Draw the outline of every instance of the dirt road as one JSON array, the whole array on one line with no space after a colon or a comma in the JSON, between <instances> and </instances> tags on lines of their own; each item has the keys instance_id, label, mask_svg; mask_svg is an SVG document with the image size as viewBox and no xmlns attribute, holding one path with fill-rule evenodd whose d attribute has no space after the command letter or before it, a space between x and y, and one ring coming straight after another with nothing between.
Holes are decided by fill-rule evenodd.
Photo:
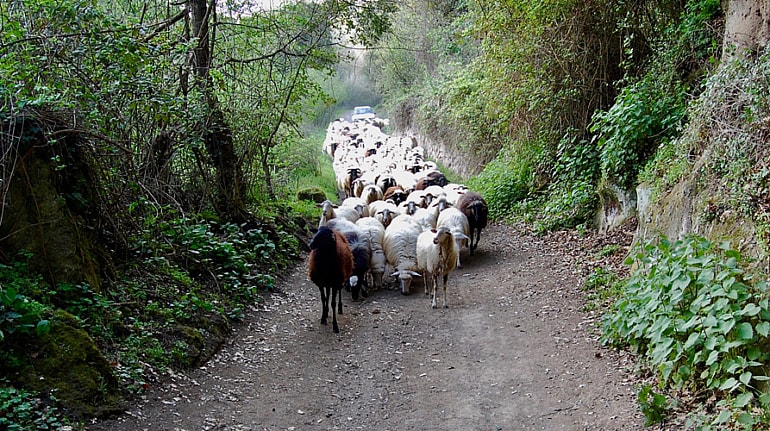
<instances>
[{"instance_id":1,"label":"dirt road","mask_svg":"<svg viewBox=\"0 0 770 431\"><path fill-rule=\"evenodd\" d=\"M432 309L420 282L407 297L394 289L374 292L363 302L354 303L347 292L343 316L339 316L340 335L320 323L319 290L307 279L302 265L280 283L279 292L270 296L235 333L230 343L205 367L182 374L174 374L165 385L151 389L145 399L120 418L89 425L88 430L568 430L641 430L643 421L635 401L634 379L628 372L631 360L599 346L596 325L599 316L582 310L585 303L573 257L509 226L495 225L485 231L477 254L462 253L463 266L449 277L449 309Z\"/></svg>"}]
</instances>

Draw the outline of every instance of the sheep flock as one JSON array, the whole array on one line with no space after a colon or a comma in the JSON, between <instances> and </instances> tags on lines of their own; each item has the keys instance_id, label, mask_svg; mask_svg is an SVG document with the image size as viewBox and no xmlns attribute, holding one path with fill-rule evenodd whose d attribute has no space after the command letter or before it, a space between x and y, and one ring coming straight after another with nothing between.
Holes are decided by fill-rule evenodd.
<instances>
[{"instance_id":1,"label":"sheep flock","mask_svg":"<svg viewBox=\"0 0 770 431\"><path fill-rule=\"evenodd\" d=\"M487 208L483 198L462 184L450 183L434 162L425 159L425 151L414 136L391 136L382 131L384 120L376 119L351 122L341 119L334 120L328 127L322 150L332 159L340 199L339 203L328 201L320 203L319 231L328 236L327 228L340 233L339 237L352 251L354 262L353 275L342 284L353 292L354 299L368 296L369 290L395 286L405 295L410 293L413 280L422 280L426 295L430 293L432 307L437 308L437 284L443 280L443 306L447 308L446 297L447 280L453 269L461 266L460 254L467 247L471 256L478 245L480 231L487 225ZM339 272L339 268L324 261L324 267L315 267L311 257L310 268ZM329 301L322 287L322 301ZM323 303L323 311L329 307Z\"/></svg>"}]
</instances>

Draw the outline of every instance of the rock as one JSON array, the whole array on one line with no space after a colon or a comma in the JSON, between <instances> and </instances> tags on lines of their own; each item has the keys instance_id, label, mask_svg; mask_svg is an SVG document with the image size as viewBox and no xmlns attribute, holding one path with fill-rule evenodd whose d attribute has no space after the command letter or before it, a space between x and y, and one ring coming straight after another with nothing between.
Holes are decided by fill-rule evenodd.
<instances>
[{"instance_id":1,"label":"rock","mask_svg":"<svg viewBox=\"0 0 770 431\"><path fill-rule=\"evenodd\" d=\"M75 317L64 311L59 310L52 316L50 333L39 337L27 337L23 340L15 340L21 351L28 352L28 361L21 364L2 364L8 371L7 376L14 384L42 394L53 395L67 412L78 418L103 417L123 411L125 401L112 367L103 356L93 340L80 326Z\"/></svg>"}]
</instances>

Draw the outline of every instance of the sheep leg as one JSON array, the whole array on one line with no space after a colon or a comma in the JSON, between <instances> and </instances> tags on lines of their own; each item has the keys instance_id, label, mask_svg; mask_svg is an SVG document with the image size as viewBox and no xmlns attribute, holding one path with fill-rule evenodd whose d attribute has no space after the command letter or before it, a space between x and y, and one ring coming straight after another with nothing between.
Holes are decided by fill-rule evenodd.
<instances>
[{"instance_id":1,"label":"sheep leg","mask_svg":"<svg viewBox=\"0 0 770 431\"><path fill-rule=\"evenodd\" d=\"M444 308L448 308L447 301L447 288L448 274L443 274L443 306Z\"/></svg>"},{"instance_id":2,"label":"sheep leg","mask_svg":"<svg viewBox=\"0 0 770 431\"><path fill-rule=\"evenodd\" d=\"M321 322L322 326L327 324L328 312L328 295L327 295L324 287L319 287L319 288L321 295L322 311Z\"/></svg>"},{"instance_id":3,"label":"sheep leg","mask_svg":"<svg viewBox=\"0 0 770 431\"><path fill-rule=\"evenodd\" d=\"M342 313L341 304L341 299L342 293L341 289L334 289L333 288L331 293L332 303L331 305L333 318L333 333L339 333L339 329L336 317L337 315L337 310L335 302L337 301L337 294L338 290L339 290L339 308L340 314Z\"/></svg>"},{"instance_id":4,"label":"sheep leg","mask_svg":"<svg viewBox=\"0 0 770 431\"><path fill-rule=\"evenodd\" d=\"M437 309L437 293L438 279L438 275L436 274L432 274L431 277L433 281L433 285L431 290L432 292L432 298L431 305L433 309Z\"/></svg>"},{"instance_id":5,"label":"sheep leg","mask_svg":"<svg viewBox=\"0 0 770 431\"><path fill-rule=\"evenodd\" d=\"M343 314L342 296L342 292L341 289L334 289L339 293L338 296L337 300L338 310L338 314ZM332 303L332 306L334 306L334 303Z\"/></svg>"}]
</instances>

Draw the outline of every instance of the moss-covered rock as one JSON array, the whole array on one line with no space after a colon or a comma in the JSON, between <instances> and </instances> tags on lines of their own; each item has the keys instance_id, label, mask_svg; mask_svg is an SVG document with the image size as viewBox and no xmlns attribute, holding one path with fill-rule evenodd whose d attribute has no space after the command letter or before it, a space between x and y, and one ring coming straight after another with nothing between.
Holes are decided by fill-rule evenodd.
<instances>
[{"instance_id":1,"label":"moss-covered rock","mask_svg":"<svg viewBox=\"0 0 770 431\"><path fill-rule=\"evenodd\" d=\"M321 189L317 187L309 187L297 191L297 200L305 200L320 203L327 199L325 192Z\"/></svg>"},{"instance_id":2,"label":"moss-covered rock","mask_svg":"<svg viewBox=\"0 0 770 431\"><path fill-rule=\"evenodd\" d=\"M78 418L99 417L106 416L123 410L124 398L113 370L93 341L71 314L63 311L57 311L51 320L50 333L39 337L32 337L23 342L17 341L22 347L17 352L24 352L24 360L12 365L8 376L14 384L32 391L53 395L68 413Z\"/></svg>"},{"instance_id":3,"label":"moss-covered rock","mask_svg":"<svg viewBox=\"0 0 770 431\"><path fill-rule=\"evenodd\" d=\"M219 316L199 316L185 325L175 325L167 330L161 337L164 348L169 354L174 367L183 368L197 367L206 363L219 349L230 333L230 326L227 320Z\"/></svg>"}]
</instances>

